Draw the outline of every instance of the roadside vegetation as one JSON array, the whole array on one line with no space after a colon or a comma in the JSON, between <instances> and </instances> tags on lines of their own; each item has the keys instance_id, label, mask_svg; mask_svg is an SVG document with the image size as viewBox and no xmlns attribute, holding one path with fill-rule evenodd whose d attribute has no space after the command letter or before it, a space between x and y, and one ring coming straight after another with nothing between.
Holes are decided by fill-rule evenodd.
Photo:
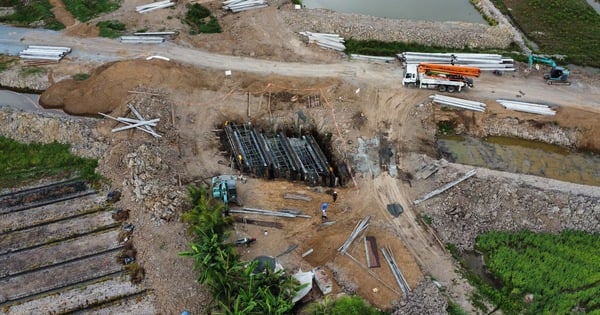
<instances>
[{"instance_id":1,"label":"roadside vegetation","mask_svg":"<svg viewBox=\"0 0 600 315\"><path fill-rule=\"evenodd\" d=\"M0 72L7 70L10 68L12 64L17 62L19 58L6 55L0 55Z\"/></svg>"},{"instance_id":2,"label":"roadside vegetation","mask_svg":"<svg viewBox=\"0 0 600 315\"><path fill-rule=\"evenodd\" d=\"M99 36L109 38L115 38L119 37L124 34L126 28L125 24L119 21L115 20L108 20L106 21L101 21L96 24L99 29Z\"/></svg>"},{"instance_id":3,"label":"roadside vegetation","mask_svg":"<svg viewBox=\"0 0 600 315\"><path fill-rule=\"evenodd\" d=\"M17 187L45 177L56 176L66 177L71 176L78 176L95 183L101 178L95 171L97 165L97 160L77 157L70 152L68 144L53 143L49 144L41 144L37 143L27 144L20 143L11 139L0 136L0 187L4 188Z\"/></svg>"},{"instance_id":4,"label":"roadside vegetation","mask_svg":"<svg viewBox=\"0 0 600 315\"><path fill-rule=\"evenodd\" d=\"M20 70L19 74L24 77L34 76L39 74L43 74L47 73L47 72L46 68L40 67L25 67Z\"/></svg>"},{"instance_id":5,"label":"roadside vegetation","mask_svg":"<svg viewBox=\"0 0 600 315\"><path fill-rule=\"evenodd\" d=\"M41 27L54 30L64 29L64 25L57 20L51 11L52 7L48 0L21 1L19 0L0 0L0 6L7 7L12 7L16 10L13 14L1 17L0 18L0 23L12 24L12 25L24 27Z\"/></svg>"},{"instance_id":6,"label":"roadside vegetation","mask_svg":"<svg viewBox=\"0 0 600 315\"><path fill-rule=\"evenodd\" d=\"M525 33L527 37L535 42L540 48L539 54L556 55L565 55L564 62L596 67L600 67L600 15L584 0L556 1L528 0L492 0L495 6L500 9L503 14L507 14L520 29Z\"/></svg>"},{"instance_id":7,"label":"roadside vegetation","mask_svg":"<svg viewBox=\"0 0 600 315\"><path fill-rule=\"evenodd\" d=\"M485 305L484 300L489 300L505 314L600 314L600 235L577 231L564 231L559 234L537 233L522 231L517 233L503 232L490 232L480 235L477 240L476 248L484 254L486 265L498 281L500 289L494 288L470 271L466 271L466 277L478 288L472 298L472 303L486 313L491 311ZM465 266L455 246L448 244L449 251Z\"/></svg>"},{"instance_id":8,"label":"roadside vegetation","mask_svg":"<svg viewBox=\"0 0 600 315\"><path fill-rule=\"evenodd\" d=\"M200 33L220 33L222 30L220 25L216 17L205 7L197 3L189 5L188 3L187 8L186 16L184 22L188 24L191 28L190 34L194 35Z\"/></svg>"},{"instance_id":9,"label":"roadside vegetation","mask_svg":"<svg viewBox=\"0 0 600 315\"><path fill-rule=\"evenodd\" d=\"M120 1L102 0L62 0L69 12L78 20L82 22L86 22L94 18L103 14L111 12L117 10L120 6Z\"/></svg>"}]
</instances>

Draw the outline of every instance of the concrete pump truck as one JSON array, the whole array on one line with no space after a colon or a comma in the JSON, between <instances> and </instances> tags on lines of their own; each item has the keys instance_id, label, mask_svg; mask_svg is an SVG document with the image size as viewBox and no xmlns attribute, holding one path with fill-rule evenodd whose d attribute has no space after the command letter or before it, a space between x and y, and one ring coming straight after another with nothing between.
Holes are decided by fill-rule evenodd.
<instances>
[{"instance_id":1,"label":"concrete pump truck","mask_svg":"<svg viewBox=\"0 0 600 315\"><path fill-rule=\"evenodd\" d=\"M403 86L415 86L421 88L436 89L442 92L450 92L461 91L465 86L469 87L473 87L473 80L469 77L479 77L481 72L480 68L467 66L440 64L421 63L419 64L407 64L403 80Z\"/></svg>"}]
</instances>

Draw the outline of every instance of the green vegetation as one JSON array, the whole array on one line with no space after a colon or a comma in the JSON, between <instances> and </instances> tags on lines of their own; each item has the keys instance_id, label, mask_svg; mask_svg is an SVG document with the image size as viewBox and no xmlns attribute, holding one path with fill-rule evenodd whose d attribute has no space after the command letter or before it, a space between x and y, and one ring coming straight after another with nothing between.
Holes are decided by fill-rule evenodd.
<instances>
[{"instance_id":1,"label":"green vegetation","mask_svg":"<svg viewBox=\"0 0 600 315\"><path fill-rule=\"evenodd\" d=\"M443 135L451 135L455 134L456 122L457 121L451 120L443 120L438 122L438 132Z\"/></svg>"},{"instance_id":2,"label":"green vegetation","mask_svg":"<svg viewBox=\"0 0 600 315\"><path fill-rule=\"evenodd\" d=\"M539 46L541 54L555 54L566 55L565 62L596 67L600 67L600 15L584 0L557 1L533 0L492 0L495 6L499 8L504 14L508 14L515 23L523 30L525 34Z\"/></svg>"},{"instance_id":3,"label":"green vegetation","mask_svg":"<svg viewBox=\"0 0 600 315\"><path fill-rule=\"evenodd\" d=\"M86 22L104 13L108 13L117 10L120 6L119 1L115 0L63 0L66 7L76 19L82 22Z\"/></svg>"},{"instance_id":4,"label":"green vegetation","mask_svg":"<svg viewBox=\"0 0 600 315\"><path fill-rule=\"evenodd\" d=\"M24 77L37 75L38 74L44 74L48 71L44 68L40 67L26 67L21 69L19 74Z\"/></svg>"},{"instance_id":5,"label":"green vegetation","mask_svg":"<svg viewBox=\"0 0 600 315\"><path fill-rule=\"evenodd\" d=\"M461 306L455 302L449 301L448 304L446 311L447 311L449 315L467 315L467 312L461 308Z\"/></svg>"},{"instance_id":6,"label":"green vegetation","mask_svg":"<svg viewBox=\"0 0 600 315\"><path fill-rule=\"evenodd\" d=\"M302 0L292 0L292 2L293 4L302 5Z\"/></svg>"},{"instance_id":7,"label":"green vegetation","mask_svg":"<svg viewBox=\"0 0 600 315\"><path fill-rule=\"evenodd\" d=\"M399 53L406 51L414 51L434 53L445 53L449 52L466 53L496 53L508 56L518 61L527 61L527 57L519 54L521 50L515 42L505 49L476 49L467 47L459 48L452 48L437 46L429 46L415 43L395 42L390 42L375 40L357 40L350 38L345 41L345 53L350 54L360 54L378 56L387 56L394 57Z\"/></svg>"},{"instance_id":8,"label":"green vegetation","mask_svg":"<svg viewBox=\"0 0 600 315\"><path fill-rule=\"evenodd\" d=\"M70 153L69 149L69 145L56 143L46 144L41 144L37 143L27 144L20 143L4 137L0 137L0 187L13 187L20 186L34 180L49 176L67 176L78 175L83 178L93 182L99 180L100 176L94 172L97 165L97 160L83 158L77 157Z\"/></svg>"},{"instance_id":9,"label":"green vegetation","mask_svg":"<svg viewBox=\"0 0 600 315\"><path fill-rule=\"evenodd\" d=\"M479 236L477 240L477 248L484 253L488 267L499 279L503 285L501 290L487 290L480 292L492 300L506 314L600 314L600 234L592 234L576 231L564 231L558 235L542 233L538 234L526 231L517 233L499 232L489 232ZM526 301L526 295L532 296L532 300Z\"/></svg>"},{"instance_id":10,"label":"green vegetation","mask_svg":"<svg viewBox=\"0 0 600 315\"><path fill-rule=\"evenodd\" d=\"M314 302L307 306L307 313L311 315L381 315L385 313L374 308L367 304L363 299L358 296L344 296L332 302L326 297L323 303Z\"/></svg>"},{"instance_id":11,"label":"green vegetation","mask_svg":"<svg viewBox=\"0 0 600 315\"><path fill-rule=\"evenodd\" d=\"M0 23L5 23L25 27L43 27L48 29L57 30L63 29L64 25L57 20L51 11L52 7L48 0L33 0L29 1L9 0L2 0L2 6L9 6L15 8L15 12L11 15L0 17Z\"/></svg>"},{"instance_id":12,"label":"green vegetation","mask_svg":"<svg viewBox=\"0 0 600 315\"><path fill-rule=\"evenodd\" d=\"M101 37L112 38L116 38L122 35L126 29L126 26L122 22L114 20L110 20L106 21L102 21L96 24L99 29L99 34Z\"/></svg>"},{"instance_id":13,"label":"green vegetation","mask_svg":"<svg viewBox=\"0 0 600 315\"><path fill-rule=\"evenodd\" d=\"M268 267L265 272L253 274L256 263L249 263L241 260L233 245L225 242L229 236L226 230L232 221L230 217L223 216L225 205L221 202L209 197L206 187L188 186L188 196L194 208L184 214L183 220L191 225L190 230L196 235L189 251L180 253L181 256L193 258L195 269L201 272L197 280L210 290L214 298L214 303L210 306L212 310L227 315L258 314L288 314L293 307L292 298L300 287L295 279L283 271L271 272ZM208 313L214 313L209 308Z\"/></svg>"},{"instance_id":14,"label":"green vegetation","mask_svg":"<svg viewBox=\"0 0 600 315\"><path fill-rule=\"evenodd\" d=\"M87 80L90 76L89 74L85 73L78 73L72 76L72 78L76 81L82 81Z\"/></svg>"},{"instance_id":15,"label":"green vegetation","mask_svg":"<svg viewBox=\"0 0 600 315\"><path fill-rule=\"evenodd\" d=\"M15 63L18 59L19 58L7 56L5 55L1 55L0 58L0 72L4 71L10 68L11 64Z\"/></svg>"},{"instance_id":16,"label":"green vegetation","mask_svg":"<svg viewBox=\"0 0 600 315\"><path fill-rule=\"evenodd\" d=\"M220 26L216 17L214 17L208 9L201 5L196 3L197 4L187 5L187 9L185 21L192 29L190 33L192 34L203 33L219 33L222 31Z\"/></svg>"}]
</instances>

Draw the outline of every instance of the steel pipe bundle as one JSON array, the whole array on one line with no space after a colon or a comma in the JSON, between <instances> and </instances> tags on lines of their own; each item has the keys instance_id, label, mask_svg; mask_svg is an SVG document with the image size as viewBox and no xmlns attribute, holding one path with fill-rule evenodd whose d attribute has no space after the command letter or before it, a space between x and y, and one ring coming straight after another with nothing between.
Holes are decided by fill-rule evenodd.
<instances>
[{"instance_id":1,"label":"steel pipe bundle","mask_svg":"<svg viewBox=\"0 0 600 315\"><path fill-rule=\"evenodd\" d=\"M410 287L408 283L400 270L390 249L388 248L382 247L381 250L392 273L398 284L405 296L411 291Z\"/></svg>"},{"instance_id":2,"label":"steel pipe bundle","mask_svg":"<svg viewBox=\"0 0 600 315\"><path fill-rule=\"evenodd\" d=\"M440 104L474 111L481 112L485 112L486 104L479 102L462 99L458 98L435 94L435 95L430 96L433 102Z\"/></svg>"},{"instance_id":3,"label":"steel pipe bundle","mask_svg":"<svg viewBox=\"0 0 600 315\"><path fill-rule=\"evenodd\" d=\"M248 10L255 9L263 8L268 6L265 0L228 0L223 2L223 9L230 10L235 13Z\"/></svg>"},{"instance_id":4,"label":"steel pipe bundle","mask_svg":"<svg viewBox=\"0 0 600 315\"><path fill-rule=\"evenodd\" d=\"M343 43L345 39L336 34L319 33L305 32L300 32L300 34L308 37L308 43L315 43L319 46L325 48L333 49L339 51L345 51L345 46Z\"/></svg>"},{"instance_id":5,"label":"steel pipe bundle","mask_svg":"<svg viewBox=\"0 0 600 315\"><path fill-rule=\"evenodd\" d=\"M514 60L511 58L507 58L497 54L460 53L431 53L409 52L404 52L397 55L398 59L407 64L432 63L444 64L467 65L478 67L483 71L515 71L514 66Z\"/></svg>"},{"instance_id":6,"label":"steel pipe bundle","mask_svg":"<svg viewBox=\"0 0 600 315\"><path fill-rule=\"evenodd\" d=\"M549 106L542 104L529 103L506 100L495 100L507 109L524 112L535 114L552 116L556 114L556 111L550 108Z\"/></svg>"},{"instance_id":7,"label":"steel pipe bundle","mask_svg":"<svg viewBox=\"0 0 600 315\"><path fill-rule=\"evenodd\" d=\"M144 13L158 9L163 8L172 7L170 6L175 6L175 2L171 2L170 0L163 0L165 1L160 1L151 3L149 4L138 6L136 7L136 11L139 13Z\"/></svg>"},{"instance_id":8,"label":"steel pipe bundle","mask_svg":"<svg viewBox=\"0 0 600 315\"><path fill-rule=\"evenodd\" d=\"M120 38L120 42L123 43L137 43L152 44L163 43L166 39L162 37L144 36L121 36Z\"/></svg>"},{"instance_id":9,"label":"steel pipe bundle","mask_svg":"<svg viewBox=\"0 0 600 315\"><path fill-rule=\"evenodd\" d=\"M367 228L369 224L368 223L370 219L370 216L367 216L361 220L356 226L352 232L350 236L339 249L337 250L343 254L345 254L354 240Z\"/></svg>"},{"instance_id":10,"label":"steel pipe bundle","mask_svg":"<svg viewBox=\"0 0 600 315\"><path fill-rule=\"evenodd\" d=\"M47 46L41 46L31 45L24 50L19 53L20 58L25 59L45 60L54 61L58 62L67 54L71 52L71 48L67 47Z\"/></svg>"}]
</instances>

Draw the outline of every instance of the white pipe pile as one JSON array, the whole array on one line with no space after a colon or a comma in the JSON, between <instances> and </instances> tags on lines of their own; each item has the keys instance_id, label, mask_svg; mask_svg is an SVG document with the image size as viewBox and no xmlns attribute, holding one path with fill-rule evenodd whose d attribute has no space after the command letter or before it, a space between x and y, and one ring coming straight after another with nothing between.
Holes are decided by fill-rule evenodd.
<instances>
[{"instance_id":1,"label":"white pipe pile","mask_svg":"<svg viewBox=\"0 0 600 315\"><path fill-rule=\"evenodd\" d=\"M433 102L444 105L465 109L480 112L484 112L486 108L486 104L481 102L472 101L458 98L441 95L436 94L429 97L433 100Z\"/></svg>"},{"instance_id":2,"label":"white pipe pile","mask_svg":"<svg viewBox=\"0 0 600 315\"><path fill-rule=\"evenodd\" d=\"M514 66L514 59L501 56L503 55L495 54L462 53L431 53L409 52L404 52L396 55L401 60L407 64L431 63L440 64L445 64L466 65L478 67L483 71L515 71Z\"/></svg>"},{"instance_id":3,"label":"white pipe pile","mask_svg":"<svg viewBox=\"0 0 600 315\"><path fill-rule=\"evenodd\" d=\"M54 61L58 62L67 54L71 52L71 48L67 47L47 46L42 46L30 45L19 53L20 58L25 59L45 60Z\"/></svg>"},{"instance_id":4,"label":"white pipe pile","mask_svg":"<svg viewBox=\"0 0 600 315\"><path fill-rule=\"evenodd\" d=\"M173 6L175 6L175 2L173 2L169 0L163 0L165 1L160 1L151 3L149 4L138 6L136 7L136 11L139 13L144 13L158 9L165 8Z\"/></svg>"},{"instance_id":5,"label":"white pipe pile","mask_svg":"<svg viewBox=\"0 0 600 315\"><path fill-rule=\"evenodd\" d=\"M506 100L495 100L507 109L535 114L552 116L556 114L556 111L546 105L542 104L531 103L521 102Z\"/></svg>"},{"instance_id":6,"label":"white pipe pile","mask_svg":"<svg viewBox=\"0 0 600 315\"><path fill-rule=\"evenodd\" d=\"M136 32L132 35L137 36L168 36L177 35L177 32L175 31L166 31L162 32Z\"/></svg>"},{"instance_id":7,"label":"white pipe pile","mask_svg":"<svg viewBox=\"0 0 600 315\"><path fill-rule=\"evenodd\" d=\"M166 39L162 37L144 36L121 36L120 38L120 42L123 43L137 43L150 44L154 44L163 43Z\"/></svg>"},{"instance_id":8,"label":"white pipe pile","mask_svg":"<svg viewBox=\"0 0 600 315\"><path fill-rule=\"evenodd\" d=\"M352 232L350 236L338 250L340 253L345 254L354 240L369 226L368 221L370 220L370 216L367 216L360 221Z\"/></svg>"},{"instance_id":9,"label":"white pipe pile","mask_svg":"<svg viewBox=\"0 0 600 315\"><path fill-rule=\"evenodd\" d=\"M351 59L360 60L374 62L378 62L389 63L393 62L397 59L394 57L374 56L368 55L354 54L350 54Z\"/></svg>"},{"instance_id":10,"label":"white pipe pile","mask_svg":"<svg viewBox=\"0 0 600 315\"><path fill-rule=\"evenodd\" d=\"M324 48L333 49L339 51L345 51L344 39L337 34L320 33L304 32L300 32L300 34L308 37L308 43L315 43L319 46Z\"/></svg>"},{"instance_id":11,"label":"white pipe pile","mask_svg":"<svg viewBox=\"0 0 600 315\"><path fill-rule=\"evenodd\" d=\"M392 273L404 295L406 296L411 290L409 285L398 266L393 255L393 254L389 248L382 247L381 250Z\"/></svg>"},{"instance_id":12,"label":"white pipe pile","mask_svg":"<svg viewBox=\"0 0 600 315\"><path fill-rule=\"evenodd\" d=\"M248 10L255 9L263 8L268 6L265 0L228 0L223 2L223 9L231 11L235 13Z\"/></svg>"}]
</instances>

